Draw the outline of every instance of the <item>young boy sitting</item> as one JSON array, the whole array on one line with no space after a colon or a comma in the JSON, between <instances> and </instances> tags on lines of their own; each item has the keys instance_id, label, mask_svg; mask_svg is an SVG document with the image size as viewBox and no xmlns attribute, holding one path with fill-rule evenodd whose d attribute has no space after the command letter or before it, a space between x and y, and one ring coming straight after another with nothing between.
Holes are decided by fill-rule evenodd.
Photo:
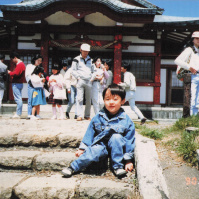
<instances>
[{"instance_id":1,"label":"young boy sitting","mask_svg":"<svg viewBox=\"0 0 199 199\"><path fill-rule=\"evenodd\" d=\"M93 117L89 125L85 135L82 141L78 150L75 154L79 159L74 160L69 167L62 170L62 174L66 177L71 177L73 173L80 171L88 166L93 162L97 162L108 155L110 152L110 156L115 175L118 177L124 176L129 171L133 171L133 166L132 159L134 154L135 140L135 129L134 124L129 117L120 106L125 103L125 90L120 86L116 84L113 84L107 87L103 92L103 98L105 107ZM124 167L124 162L125 164L125 170Z\"/></svg>"}]
</instances>

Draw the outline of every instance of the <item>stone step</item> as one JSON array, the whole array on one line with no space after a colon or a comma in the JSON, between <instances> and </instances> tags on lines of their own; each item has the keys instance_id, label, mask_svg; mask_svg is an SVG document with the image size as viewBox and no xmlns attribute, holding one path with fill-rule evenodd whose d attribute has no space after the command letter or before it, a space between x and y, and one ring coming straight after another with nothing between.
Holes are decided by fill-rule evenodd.
<instances>
[{"instance_id":1,"label":"stone step","mask_svg":"<svg viewBox=\"0 0 199 199\"><path fill-rule=\"evenodd\" d=\"M28 146L43 147L59 147L64 148L69 147L74 148L78 147L84 135L89 124L89 121L86 120L79 122L75 120L43 120L45 119L35 121L23 119L11 119L13 120L2 118L0 121L1 130L0 133L0 146L3 147L19 146L23 146L30 147Z\"/></svg>"},{"instance_id":2,"label":"stone step","mask_svg":"<svg viewBox=\"0 0 199 199\"><path fill-rule=\"evenodd\" d=\"M49 175L43 174L29 173L31 174L23 173L18 173L14 172L10 173L0 172L1 185L0 188L0 198L5 199L14 199L12 198L22 199L26 198L27 199L45 199L63 199L74 198L72 199L105 198L107 199L112 198L130 198L140 198L136 190L136 187L133 182L134 178L132 177L130 181L119 180L115 178L111 178L107 176L95 176L95 179L88 176L81 175L77 176L75 175L70 178L63 178L61 174L55 173Z\"/></svg>"},{"instance_id":3,"label":"stone step","mask_svg":"<svg viewBox=\"0 0 199 199\"><path fill-rule=\"evenodd\" d=\"M63 169L61 168L68 166L72 161L76 159L75 154L72 152L51 152L31 151L18 150L16 151L6 151L0 152L0 168L6 169L31 170L36 170L40 171L43 170L52 170L59 171Z\"/></svg>"}]
</instances>

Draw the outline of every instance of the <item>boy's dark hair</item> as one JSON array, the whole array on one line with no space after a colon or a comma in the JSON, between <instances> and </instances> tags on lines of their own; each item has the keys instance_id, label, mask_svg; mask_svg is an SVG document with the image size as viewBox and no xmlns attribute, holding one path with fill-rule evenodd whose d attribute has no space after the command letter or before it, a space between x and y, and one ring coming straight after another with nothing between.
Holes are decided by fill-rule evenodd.
<instances>
[{"instance_id":1,"label":"boy's dark hair","mask_svg":"<svg viewBox=\"0 0 199 199\"><path fill-rule=\"evenodd\" d=\"M108 86L108 87L104 89L103 94L103 100L105 97L106 92L109 88L111 93L113 95L119 95L123 101L123 99L125 99L126 92L125 91L122 87L114 83Z\"/></svg>"},{"instance_id":2,"label":"boy's dark hair","mask_svg":"<svg viewBox=\"0 0 199 199\"><path fill-rule=\"evenodd\" d=\"M13 52L10 54L10 58L13 59L16 57L19 59L20 59L20 57L18 53L17 52Z\"/></svg>"},{"instance_id":3,"label":"boy's dark hair","mask_svg":"<svg viewBox=\"0 0 199 199\"><path fill-rule=\"evenodd\" d=\"M124 61L122 61L122 67L128 71L130 71L130 64L128 62Z\"/></svg>"},{"instance_id":4,"label":"boy's dark hair","mask_svg":"<svg viewBox=\"0 0 199 199\"><path fill-rule=\"evenodd\" d=\"M5 59L5 55L4 54L0 54L0 60L4 60Z\"/></svg>"},{"instance_id":5,"label":"boy's dark hair","mask_svg":"<svg viewBox=\"0 0 199 199\"><path fill-rule=\"evenodd\" d=\"M31 63L32 64L34 65L36 60L40 58L41 58L43 62L43 57L39 54L37 54L32 58Z\"/></svg>"},{"instance_id":6,"label":"boy's dark hair","mask_svg":"<svg viewBox=\"0 0 199 199\"><path fill-rule=\"evenodd\" d=\"M38 75L40 73L44 74L42 73L44 73L44 69L40 64L38 67L37 65L32 73L32 76L34 74Z\"/></svg>"}]
</instances>

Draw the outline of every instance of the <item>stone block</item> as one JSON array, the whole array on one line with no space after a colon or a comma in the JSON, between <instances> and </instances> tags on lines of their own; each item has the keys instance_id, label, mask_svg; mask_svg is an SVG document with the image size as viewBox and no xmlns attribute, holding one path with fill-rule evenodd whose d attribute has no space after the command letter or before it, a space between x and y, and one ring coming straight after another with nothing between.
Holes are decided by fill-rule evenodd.
<instances>
[{"instance_id":1,"label":"stone block","mask_svg":"<svg viewBox=\"0 0 199 199\"><path fill-rule=\"evenodd\" d=\"M16 198L25 199L45 199L43 198L50 199L63 199L74 198L75 196L75 190L77 182L76 183L77 179L75 178L64 178L60 175L57 174L50 177L31 177L28 179L19 184L18 186L14 187L14 194Z\"/></svg>"},{"instance_id":2,"label":"stone block","mask_svg":"<svg viewBox=\"0 0 199 199\"><path fill-rule=\"evenodd\" d=\"M34 131L30 132L26 132L22 133L17 136L17 143L18 145L29 146L51 146L49 147L57 146L59 143L59 141L57 137L58 133L56 132L49 132Z\"/></svg>"},{"instance_id":3,"label":"stone block","mask_svg":"<svg viewBox=\"0 0 199 199\"><path fill-rule=\"evenodd\" d=\"M0 172L0 198L3 199L10 199L12 195L12 191L13 187L17 185L18 183L24 179L25 179L26 175L25 174L15 173L8 173Z\"/></svg>"},{"instance_id":4,"label":"stone block","mask_svg":"<svg viewBox=\"0 0 199 199\"><path fill-rule=\"evenodd\" d=\"M5 167L21 169L32 169L32 165L33 159L36 155L40 154L42 152L36 151L6 151L4 152L0 152L0 165L1 167Z\"/></svg>"},{"instance_id":5,"label":"stone block","mask_svg":"<svg viewBox=\"0 0 199 199\"><path fill-rule=\"evenodd\" d=\"M69 166L69 165L72 161L76 159L75 154L71 152L47 152L49 153L44 153L36 157L35 161L33 165L34 168L38 170L62 170L64 166L65 167Z\"/></svg>"},{"instance_id":6,"label":"stone block","mask_svg":"<svg viewBox=\"0 0 199 199\"><path fill-rule=\"evenodd\" d=\"M114 198L133 198L134 192L133 188L126 186L126 183L117 182L105 179L86 179L88 180L83 180L79 188L79 198L83 199L92 198L107 198L105 199Z\"/></svg>"}]
</instances>

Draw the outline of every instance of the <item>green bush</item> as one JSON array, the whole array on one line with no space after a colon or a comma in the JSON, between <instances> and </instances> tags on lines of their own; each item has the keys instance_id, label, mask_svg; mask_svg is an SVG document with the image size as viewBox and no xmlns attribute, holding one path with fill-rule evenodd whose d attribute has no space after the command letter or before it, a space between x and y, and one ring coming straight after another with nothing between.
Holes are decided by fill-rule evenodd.
<instances>
[{"instance_id":1,"label":"green bush","mask_svg":"<svg viewBox=\"0 0 199 199\"><path fill-rule=\"evenodd\" d=\"M151 138L157 140L161 140L163 138L164 134L163 132L159 132L159 131L155 129L143 128L140 132L141 135Z\"/></svg>"},{"instance_id":2,"label":"green bush","mask_svg":"<svg viewBox=\"0 0 199 199\"><path fill-rule=\"evenodd\" d=\"M182 156L185 161L192 164L192 165L196 165L197 163L197 155L196 151L199 147L199 144L198 144L194 142L195 138L198 134L198 132L193 132L189 133L185 131L182 134L181 141L180 139L179 144L177 148L177 152L178 152L180 156Z\"/></svg>"}]
</instances>

